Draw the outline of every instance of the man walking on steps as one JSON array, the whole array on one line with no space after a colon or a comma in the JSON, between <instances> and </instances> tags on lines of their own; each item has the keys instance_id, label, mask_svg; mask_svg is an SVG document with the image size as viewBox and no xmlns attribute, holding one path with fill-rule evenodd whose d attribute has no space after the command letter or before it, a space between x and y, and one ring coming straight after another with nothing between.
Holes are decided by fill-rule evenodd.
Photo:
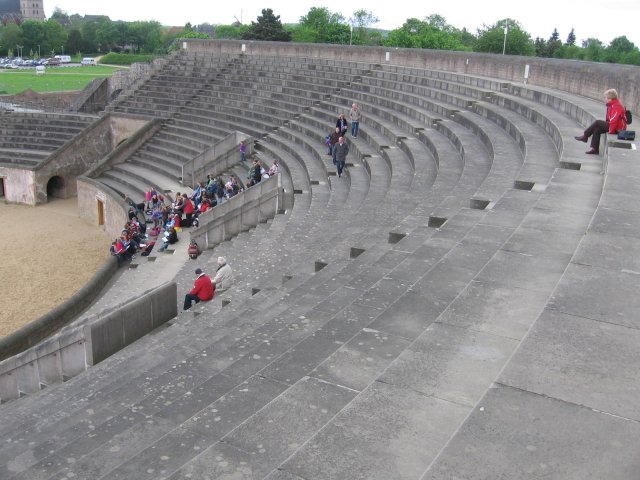
<instances>
[{"instance_id":1,"label":"man walking on steps","mask_svg":"<svg viewBox=\"0 0 640 480\"><path fill-rule=\"evenodd\" d=\"M342 136L338 140L334 147L334 155L338 177L340 177L344 169L347 155L349 151L349 147Z\"/></svg>"},{"instance_id":2,"label":"man walking on steps","mask_svg":"<svg viewBox=\"0 0 640 480\"><path fill-rule=\"evenodd\" d=\"M215 284L213 284L209 276L203 273L202 269L198 268L194 271L197 276L193 289L185 295L184 305L183 308L185 311L190 309L192 305L192 302L198 303L201 301L208 301L213 299L215 290Z\"/></svg>"}]
</instances>

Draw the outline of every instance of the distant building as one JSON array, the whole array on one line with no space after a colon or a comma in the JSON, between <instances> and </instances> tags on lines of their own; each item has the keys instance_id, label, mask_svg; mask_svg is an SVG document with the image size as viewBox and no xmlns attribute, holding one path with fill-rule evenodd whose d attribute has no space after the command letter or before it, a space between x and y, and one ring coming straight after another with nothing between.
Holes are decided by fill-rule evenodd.
<instances>
[{"instance_id":1,"label":"distant building","mask_svg":"<svg viewBox=\"0 0 640 480\"><path fill-rule=\"evenodd\" d=\"M22 15L25 20L45 20L44 5L44 0L20 0L20 11Z\"/></svg>"},{"instance_id":2,"label":"distant building","mask_svg":"<svg viewBox=\"0 0 640 480\"><path fill-rule=\"evenodd\" d=\"M43 4L44 0L0 0L0 18L2 21L13 20L21 21L22 20L45 20L44 6Z\"/></svg>"}]
</instances>

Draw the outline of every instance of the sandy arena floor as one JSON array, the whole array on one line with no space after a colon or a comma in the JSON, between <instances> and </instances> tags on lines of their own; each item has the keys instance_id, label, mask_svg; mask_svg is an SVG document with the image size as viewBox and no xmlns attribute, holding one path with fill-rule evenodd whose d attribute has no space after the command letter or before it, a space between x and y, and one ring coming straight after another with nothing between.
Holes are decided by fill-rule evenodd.
<instances>
[{"instance_id":1,"label":"sandy arena floor","mask_svg":"<svg viewBox=\"0 0 640 480\"><path fill-rule=\"evenodd\" d=\"M46 313L70 297L84 285L100 268L109 254L110 239L99 227L90 225L79 217L76 198L65 200L53 200L46 205L36 207L0 204L0 216L4 239L0 243L0 276L2 283L0 290L0 338L8 334Z\"/></svg>"}]
</instances>

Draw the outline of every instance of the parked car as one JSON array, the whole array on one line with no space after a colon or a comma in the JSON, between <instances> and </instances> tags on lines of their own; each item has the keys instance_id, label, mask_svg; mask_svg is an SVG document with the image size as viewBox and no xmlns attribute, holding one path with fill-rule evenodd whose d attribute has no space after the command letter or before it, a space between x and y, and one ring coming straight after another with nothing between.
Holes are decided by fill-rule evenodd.
<instances>
[{"instance_id":1,"label":"parked car","mask_svg":"<svg viewBox=\"0 0 640 480\"><path fill-rule=\"evenodd\" d=\"M46 60L45 65L50 66L59 66L61 63L59 59L55 58L50 58Z\"/></svg>"},{"instance_id":2,"label":"parked car","mask_svg":"<svg viewBox=\"0 0 640 480\"><path fill-rule=\"evenodd\" d=\"M95 65L97 64L95 58L91 57L86 57L81 60L81 65L86 66Z\"/></svg>"}]
</instances>

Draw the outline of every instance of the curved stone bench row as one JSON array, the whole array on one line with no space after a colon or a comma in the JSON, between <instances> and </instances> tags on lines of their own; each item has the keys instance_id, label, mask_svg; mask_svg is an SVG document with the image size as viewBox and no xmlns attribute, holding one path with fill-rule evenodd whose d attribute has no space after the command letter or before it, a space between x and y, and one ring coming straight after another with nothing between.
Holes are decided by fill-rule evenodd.
<instances>
[{"instance_id":1,"label":"curved stone bench row","mask_svg":"<svg viewBox=\"0 0 640 480\"><path fill-rule=\"evenodd\" d=\"M149 441L149 437L145 437L145 439L141 441L140 440L142 439L138 438L139 442L141 443L137 447L130 451L130 453L140 447L144 447L146 445L150 445ZM197 366L191 359L189 362L188 360L188 365L191 369L196 368L197 368ZM127 442L127 438L130 438L128 433L124 431L125 435L120 437L125 443ZM218 357L221 361L222 359L222 355L229 355L229 353L227 353L219 352L216 356L217 359ZM233 359L242 363L241 360L242 357L239 357L235 354ZM231 335L237 335L237 332L232 330L232 331L228 333ZM263 337L262 338L259 334L258 337L258 344L260 344ZM217 332L217 336L221 334L219 326L216 330ZM169 394L168 397L165 397L165 400L172 398L173 394ZM194 360L198 358L204 358L201 353L201 355L194 357ZM110 395L113 400L116 401L117 396L113 395ZM333 350L339 349L339 345L334 345ZM288 378L289 383L290 382L294 382L293 378L286 377ZM245 342L241 342L242 345L248 346L249 345ZM168 376L165 381L166 381L170 382L171 380ZM315 324L316 328L320 325ZM213 335L213 329L212 327L211 332ZM213 353L213 351L210 351L210 354ZM166 408L169 410L170 406ZM134 429L135 427L135 423L137 422L134 422ZM226 342L229 339L225 339ZM126 423L124 426L127 427ZM257 355L254 355L254 359L255 357ZM288 379L283 379L286 381ZM86 466L86 463L83 465ZM210 338L212 337L208 337L206 338ZM214 349L214 351L216 350L218 349ZM154 409L150 410L153 411ZM239 329L234 329L237 330ZM167 394L169 393L168 391ZM147 413L149 412L148 410Z\"/></svg>"},{"instance_id":2,"label":"curved stone bench row","mask_svg":"<svg viewBox=\"0 0 640 480\"><path fill-rule=\"evenodd\" d=\"M12 165L20 165L30 167L38 165L49 156L50 152L38 150L39 151L31 150L26 150L22 149L18 150L12 150L0 150L0 163L4 163Z\"/></svg>"},{"instance_id":3,"label":"curved stone bench row","mask_svg":"<svg viewBox=\"0 0 640 480\"><path fill-rule=\"evenodd\" d=\"M162 358L161 352L169 345L157 340L155 347L145 351L157 352L160 363L155 363L155 381L145 380L150 377L148 370L125 384L114 383L110 394L100 397L107 405L95 404L105 422L114 416L111 407L121 412L123 407L118 405L122 398L121 393L129 392L128 400L135 410L142 407L149 413L157 412L160 418L170 419L187 412L206 416L194 418L193 422L183 422L181 417L176 421L165 423L164 428L144 427L142 418L128 416L126 420L120 423L119 436L105 445L127 451L129 457L137 454L135 459L123 464L121 456L108 458L95 462L89 457L82 458L72 467L54 463L53 469L72 473L81 471L103 474L115 469L114 475L134 471L144 471L141 466L157 460L157 453L162 444L162 438L169 432L169 440L179 433L197 432L197 423L209 424L208 417L201 407L184 407L199 404L188 401L194 394L184 395L184 389L173 389L174 382L184 382L197 388L189 388L194 391L197 399L210 398L204 407L212 411L224 408L224 402L215 402L221 394L234 399L239 398L240 390L258 388L259 378L264 383L294 385L279 397L280 388L259 405L274 400L274 406L281 402L295 402L297 392L305 392L305 383L295 381L303 375L310 374L318 378L335 379L335 375L330 370L311 372L323 360L339 354L337 350L358 352L360 343L366 338L366 333L375 334L370 327L378 327L380 332L388 338L391 333L397 346L388 358L380 358L374 355L375 367L368 375L360 378L358 385L343 375L343 384L363 393L357 397L355 403L342 402L338 402L339 408L347 405L364 407L367 412L379 412L372 405L367 409L367 400L380 384L374 383L372 388L367 388L371 378L375 378L375 372L381 372L406 346L411 337L424 331L426 324L412 320L408 326L406 322L394 326L388 322L403 307L404 303L397 304L385 315L376 316L377 308L389 307L398 294L390 285L396 285L392 280L385 280L384 268L376 270L367 263L360 264L357 259L346 263L340 276L335 276L340 270L333 263L302 284L299 291L293 290L290 296L292 303L274 302L274 309L269 312L272 322L267 321L256 330L255 313L244 309L245 316L238 319L242 322L224 326L220 324L209 325L209 321L198 322L197 318L184 325L184 336L168 350L176 355L169 360ZM447 306L447 299L455 298L456 293L463 283L458 280L439 289L448 265L444 263L416 288L434 295L441 301L436 302L437 308L428 311L432 317ZM243 430L251 433L254 440L260 440L260 431L268 430L269 408L258 412L259 406L252 409L256 414L238 419L229 429L244 422ZM196 453L175 455L178 459L170 465L175 469L190 460L196 469L199 462L207 461L212 453L225 455L213 448L194 460ZM298 452L286 450L284 458L281 453L269 451L269 458L265 464L268 469L275 468L294 452L298 457L304 454L304 447ZM212 394L211 387L219 384L220 372L222 377L240 379L249 377L249 385L230 386ZM80 454L79 445L89 434L89 429L76 429L70 424L61 429L75 440L75 448ZM345 301L350 300L350 294L359 299L358 303L345 305L355 305L351 311L344 316L335 316L335 311L342 311ZM471 211L462 216L456 228L461 228L483 212ZM209 435L199 446L201 451L213 445L221 436ZM446 224L441 233L449 242L452 237L457 242L461 234L455 228L451 237ZM253 304L254 312L265 306L267 295L258 295ZM317 419L318 425L323 426L329 422L338 411L329 411L327 417ZM239 440L232 435L224 442L233 450ZM261 360L267 358L270 363L282 354L280 360L259 370ZM55 431L56 424L47 420L43 430L50 432ZM140 381L149 386L147 390L130 390ZM190 283L192 275L191 268L186 267L184 283ZM387 378L387 384L399 385L398 381L391 376ZM468 262L468 256L452 254L451 260L461 258ZM396 408L397 402L387 401L384 408ZM306 437L300 435L302 442L312 434L306 424ZM153 399L162 392L162 404L157 404ZM351 285L354 291L340 290L342 285ZM218 320L223 323L227 315L223 310ZM290 422L296 425L298 416L289 416ZM430 248L437 248L443 243L441 238ZM472 272L470 268L470 273L460 272L463 278L469 278ZM390 431L395 432L401 427L391 424ZM27 439L34 438L35 432L26 432ZM407 303L411 302L411 292L403 300ZM384 297L383 292L394 291L392 296ZM363 318L362 311L371 312L368 318ZM319 287L311 291L304 289L313 285ZM348 408L341 417L349 419ZM182 364L183 352L187 354L186 363ZM260 377L251 377L252 372L260 372ZM70 444L66 451L74 451L74 444ZM420 270L412 272L421 280ZM82 419L74 419L74 424L79 426ZM99 423L99 432L108 427ZM152 338L144 343L148 346L154 343ZM317 356L308 357L309 352L318 352ZM324 445L323 438L320 434L318 444ZM365 285L378 285L365 291ZM207 340L210 345L198 350ZM402 395L407 398L407 389L402 389ZM395 398L387 391L387 400ZM449 225L456 226L454 218ZM144 365L140 357L137 364ZM288 314L279 316L278 311ZM83 409L87 404L79 403ZM386 476L393 479L393 473ZM320 305L318 309L309 308ZM339 362L339 356L333 360ZM387 271L394 271L387 266ZM333 438L343 438L339 435Z\"/></svg>"}]
</instances>

